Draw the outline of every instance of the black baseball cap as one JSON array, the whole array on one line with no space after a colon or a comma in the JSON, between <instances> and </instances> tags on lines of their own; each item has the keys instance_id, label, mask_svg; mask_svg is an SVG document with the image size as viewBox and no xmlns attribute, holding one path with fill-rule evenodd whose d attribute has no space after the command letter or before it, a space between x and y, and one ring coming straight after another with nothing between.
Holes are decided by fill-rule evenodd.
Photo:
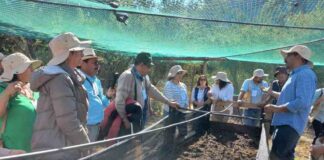
<instances>
[{"instance_id":1,"label":"black baseball cap","mask_svg":"<svg viewBox=\"0 0 324 160\"><path fill-rule=\"evenodd\" d=\"M152 58L151 54L146 52L141 52L138 54L137 55L135 59L135 65L142 63L147 66L150 67L154 65L152 61L153 61Z\"/></svg>"},{"instance_id":2,"label":"black baseball cap","mask_svg":"<svg viewBox=\"0 0 324 160\"><path fill-rule=\"evenodd\" d=\"M289 74L287 68L284 66L278 66L278 68L277 66L274 74L274 78L275 77L280 73L287 74L288 75Z\"/></svg>"}]
</instances>

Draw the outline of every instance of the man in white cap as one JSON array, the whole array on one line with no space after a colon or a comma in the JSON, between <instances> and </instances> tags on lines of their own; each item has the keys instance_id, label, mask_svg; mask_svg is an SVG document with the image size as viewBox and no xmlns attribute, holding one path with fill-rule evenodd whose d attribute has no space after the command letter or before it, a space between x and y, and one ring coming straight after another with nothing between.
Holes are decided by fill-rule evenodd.
<instances>
[{"instance_id":1,"label":"man in white cap","mask_svg":"<svg viewBox=\"0 0 324 160\"><path fill-rule=\"evenodd\" d=\"M263 80L264 76L265 77L269 75L264 73L263 69L255 69L253 73L253 77L249 79L247 79L243 82L242 87L240 93L238 97L238 101L239 103L244 102L246 102L254 104L259 104L261 105L263 98L264 93L261 88L265 88L268 87L268 83ZM262 117L261 116L261 110L259 109L253 109L249 108L251 109L246 109L243 111L243 115L247 117L258 118ZM245 119L244 118L243 122L245 125L252 126L258 126L259 124L259 120Z\"/></svg>"},{"instance_id":2,"label":"man in white cap","mask_svg":"<svg viewBox=\"0 0 324 160\"><path fill-rule=\"evenodd\" d=\"M96 141L99 133L99 125L103 119L104 117L104 110L108 105L109 102L105 95L104 95L102 86L101 81L95 76L97 75L100 68L99 61L101 61L104 59L102 57L98 57L93 49L89 48L87 48L83 51L84 55L82 58L82 62L83 61L80 68L81 70L84 74L86 78L86 79L83 83L83 85L87 92L89 103L89 105L87 117L87 121L88 135L91 142Z\"/></svg>"},{"instance_id":3,"label":"man in white cap","mask_svg":"<svg viewBox=\"0 0 324 160\"><path fill-rule=\"evenodd\" d=\"M0 74L4 73L3 72L3 67L1 61L2 63L2 61L5 57L5 55L4 54L0 52Z\"/></svg>"},{"instance_id":4,"label":"man in white cap","mask_svg":"<svg viewBox=\"0 0 324 160\"><path fill-rule=\"evenodd\" d=\"M49 44L53 57L44 68L34 73L31 82L31 90L39 92L40 96L38 100L36 112L37 112L37 116L34 127L32 142L32 150L37 151L58 148L86 143L90 143L86 130L88 105L86 92L82 85L84 78L82 74L75 69L81 65L84 49L89 47L91 41L80 41L73 33L64 33L52 39ZM82 150L76 150L72 151L43 155L40 159L54 160L63 159L76 159L81 158Z\"/></svg>"},{"instance_id":5,"label":"man in white cap","mask_svg":"<svg viewBox=\"0 0 324 160\"><path fill-rule=\"evenodd\" d=\"M315 74L311 68L313 65L310 58L312 54L311 50L307 47L302 45L297 45L288 50L282 50L281 53L284 58L286 65L291 72L289 78L283 87L282 91L280 93L269 90L269 94L275 97L278 97L277 105L269 104L265 106L265 111L274 113L272 124L275 128L270 156L270 159L285 159L290 160L294 159L294 153L296 145L306 126L308 120L308 116L311 108L312 102L313 97L316 89L317 82L317 78Z\"/></svg>"}]
</instances>

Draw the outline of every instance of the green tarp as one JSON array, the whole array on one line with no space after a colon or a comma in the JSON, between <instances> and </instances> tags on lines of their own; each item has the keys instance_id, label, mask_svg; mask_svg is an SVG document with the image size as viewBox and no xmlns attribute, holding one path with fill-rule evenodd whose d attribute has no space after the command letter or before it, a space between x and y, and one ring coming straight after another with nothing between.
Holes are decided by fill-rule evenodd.
<instances>
[{"instance_id":1,"label":"green tarp","mask_svg":"<svg viewBox=\"0 0 324 160\"><path fill-rule=\"evenodd\" d=\"M127 12L129 16L127 25L117 21L113 9L106 2L85 0L51 0L47 1L1 0L0 5L0 33L17 35L29 38L48 39L62 32L72 32L84 39L93 40L95 49L129 55L133 55L141 51L151 52L155 57L180 57L203 58L227 58L233 60L267 63L283 63L279 53L279 48L287 47L292 45L306 43L316 55L312 58L316 65L324 65L324 57L323 53L324 47L324 1L320 0L273 0L159 0L152 1L146 0L120 0L119 12Z\"/></svg>"}]
</instances>

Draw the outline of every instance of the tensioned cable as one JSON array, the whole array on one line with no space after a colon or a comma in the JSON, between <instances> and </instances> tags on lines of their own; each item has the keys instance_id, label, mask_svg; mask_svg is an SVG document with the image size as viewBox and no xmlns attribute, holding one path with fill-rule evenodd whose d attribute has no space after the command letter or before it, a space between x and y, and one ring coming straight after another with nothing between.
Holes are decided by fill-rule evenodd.
<instances>
[{"instance_id":1,"label":"tensioned cable","mask_svg":"<svg viewBox=\"0 0 324 160\"><path fill-rule=\"evenodd\" d=\"M214 115L223 116L236 118L240 118L254 120L260 120L260 118L256 118L244 116L234 115L227 114L223 113L219 113L219 111L212 111L208 112L210 111L206 111L191 109L186 108L182 108L179 110L184 110L196 112L205 113L209 113Z\"/></svg>"},{"instance_id":2,"label":"tensioned cable","mask_svg":"<svg viewBox=\"0 0 324 160\"><path fill-rule=\"evenodd\" d=\"M72 4L67 4L54 2L39 0L26 0L24 1L29 1L31 2L49 4L63 6L73 7L89 9L101 10L110 11L115 11L128 13L135 14L146 15L163 17L170 18L174 18L190 20L204 21L211 22L217 22L233 24L249 25L254 26L264 26L268 27L285 28L301 29L308 30L318 30L323 31L324 29L323 27L304 27L300 26L282 25L270 24L258 23L242 22L234 21L220 20L212 19L198 18L192 17L180 16L168 14L148 13L137 11L132 11L120 9L101 8L95 7L84 6Z\"/></svg>"}]
</instances>

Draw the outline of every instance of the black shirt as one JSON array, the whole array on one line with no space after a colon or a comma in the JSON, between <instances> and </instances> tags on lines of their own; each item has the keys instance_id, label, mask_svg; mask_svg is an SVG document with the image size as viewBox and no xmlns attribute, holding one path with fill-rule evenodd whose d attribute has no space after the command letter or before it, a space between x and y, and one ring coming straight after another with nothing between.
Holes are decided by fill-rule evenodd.
<instances>
[{"instance_id":1,"label":"black shirt","mask_svg":"<svg viewBox=\"0 0 324 160\"><path fill-rule=\"evenodd\" d=\"M281 91L283 87L283 84L282 86L280 85L278 80L274 80L276 81L273 81L272 86L272 90L276 92L281 92ZM276 104L277 103L277 99L274 99L272 103L272 104Z\"/></svg>"}]
</instances>

